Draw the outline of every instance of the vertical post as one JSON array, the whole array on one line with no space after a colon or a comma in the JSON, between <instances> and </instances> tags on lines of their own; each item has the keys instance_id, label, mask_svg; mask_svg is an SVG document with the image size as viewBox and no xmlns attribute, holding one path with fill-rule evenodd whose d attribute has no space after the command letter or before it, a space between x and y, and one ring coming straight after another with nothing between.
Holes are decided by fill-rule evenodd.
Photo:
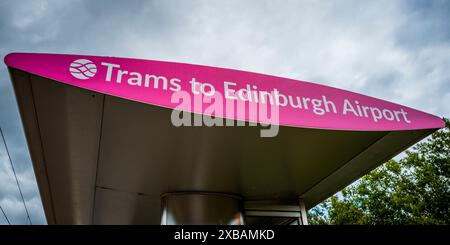
<instances>
[{"instance_id":1,"label":"vertical post","mask_svg":"<svg viewBox=\"0 0 450 245\"><path fill-rule=\"evenodd\" d=\"M301 197L299 200L300 215L299 220L299 224L302 225L308 225L307 214L306 207L303 199Z\"/></svg>"},{"instance_id":2,"label":"vertical post","mask_svg":"<svg viewBox=\"0 0 450 245\"><path fill-rule=\"evenodd\" d=\"M240 225L244 224L242 199L237 196L221 193L195 192L177 192L173 193L166 193L162 195L161 225L182 225L191 224L200 225L204 224L221 225Z\"/></svg>"}]
</instances>

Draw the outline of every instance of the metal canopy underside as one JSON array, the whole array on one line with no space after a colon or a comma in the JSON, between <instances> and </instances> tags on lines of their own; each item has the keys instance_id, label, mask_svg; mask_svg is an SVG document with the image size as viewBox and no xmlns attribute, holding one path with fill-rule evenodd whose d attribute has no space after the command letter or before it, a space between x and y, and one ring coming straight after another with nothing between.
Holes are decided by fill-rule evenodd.
<instances>
[{"instance_id":1,"label":"metal canopy underside","mask_svg":"<svg viewBox=\"0 0 450 245\"><path fill-rule=\"evenodd\" d=\"M282 203L295 203L299 197L304 199L308 209L312 207L435 130L431 129L408 131L340 131L285 127L281 127L279 135L273 138L259 138L259 127L173 127L170 121L171 110L98 93L64 84L14 69L10 70L46 215L49 224L160 224L161 194L174 191L198 191L221 192L239 195L246 201L262 201Z\"/></svg>"}]
</instances>

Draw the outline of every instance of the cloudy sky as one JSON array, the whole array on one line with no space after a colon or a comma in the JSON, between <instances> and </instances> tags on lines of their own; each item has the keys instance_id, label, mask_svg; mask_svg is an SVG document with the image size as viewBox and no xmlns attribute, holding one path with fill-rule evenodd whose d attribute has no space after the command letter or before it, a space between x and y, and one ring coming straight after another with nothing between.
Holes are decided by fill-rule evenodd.
<instances>
[{"instance_id":1,"label":"cloudy sky","mask_svg":"<svg viewBox=\"0 0 450 245\"><path fill-rule=\"evenodd\" d=\"M361 1L315 1L310 0L282 1L244 0L176 1L85 1L81 0L53 1L41 1L1 0L0 5L0 57L14 51L101 55L173 61L239 69L325 84L369 95L405 105L441 116L450 117L450 1L443 0L403 1L383 0ZM33 224L43 224L45 220L10 80L5 66L0 64L0 121L25 198ZM0 204L13 224L25 224L27 219L6 153L4 145L0 143ZM0 225L7 222L0 212Z\"/></svg>"}]
</instances>

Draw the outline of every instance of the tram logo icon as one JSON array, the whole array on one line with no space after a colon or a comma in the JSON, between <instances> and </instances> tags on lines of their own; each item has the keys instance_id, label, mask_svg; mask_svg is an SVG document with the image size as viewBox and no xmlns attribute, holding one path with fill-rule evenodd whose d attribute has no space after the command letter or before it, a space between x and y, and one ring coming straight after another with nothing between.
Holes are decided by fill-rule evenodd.
<instances>
[{"instance_id":1,"label":"tram logo icon","mask_svg":"<svg viewBox=\"0 0 450 245\"><path fill-rule=\"evenodd\" d=\"M72 76L78 79L85 80L89 79L95 76L97 69L96 65L91 61L86 59L77 59L70 64L70 66L69 70Z\"/></svg>"}]
</instances>

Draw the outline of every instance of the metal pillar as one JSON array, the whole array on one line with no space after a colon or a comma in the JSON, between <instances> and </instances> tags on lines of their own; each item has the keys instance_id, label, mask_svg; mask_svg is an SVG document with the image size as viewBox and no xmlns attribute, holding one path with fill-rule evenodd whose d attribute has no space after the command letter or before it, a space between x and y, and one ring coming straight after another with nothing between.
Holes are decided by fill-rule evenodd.
<instances>
[{"instance_id":1,"label":"metal pillar","mask_svg":"<svg viewBox=\"0 0 450 245\"><path fill-rule=\"evenodd\" d=\"M307 214L306 207L304 202L303 199L299 199L299 205L300 211L299 224L302 225L308 225Z\"/></svg>"},{"instance_id":2,"label":"metal pillar","mask_svg":"<svg viewBox=\"0 0 450 245\"><path fill-rule=\"evenodd\" d=\"M240 225L244 224L242 199L237 196L221 193L197 192L177 192L173 193L167 193L162 195L162 203L161 224L166 225L193 224L191 225L202 224L235 225Z\"/></svg>"}]
</instances>

